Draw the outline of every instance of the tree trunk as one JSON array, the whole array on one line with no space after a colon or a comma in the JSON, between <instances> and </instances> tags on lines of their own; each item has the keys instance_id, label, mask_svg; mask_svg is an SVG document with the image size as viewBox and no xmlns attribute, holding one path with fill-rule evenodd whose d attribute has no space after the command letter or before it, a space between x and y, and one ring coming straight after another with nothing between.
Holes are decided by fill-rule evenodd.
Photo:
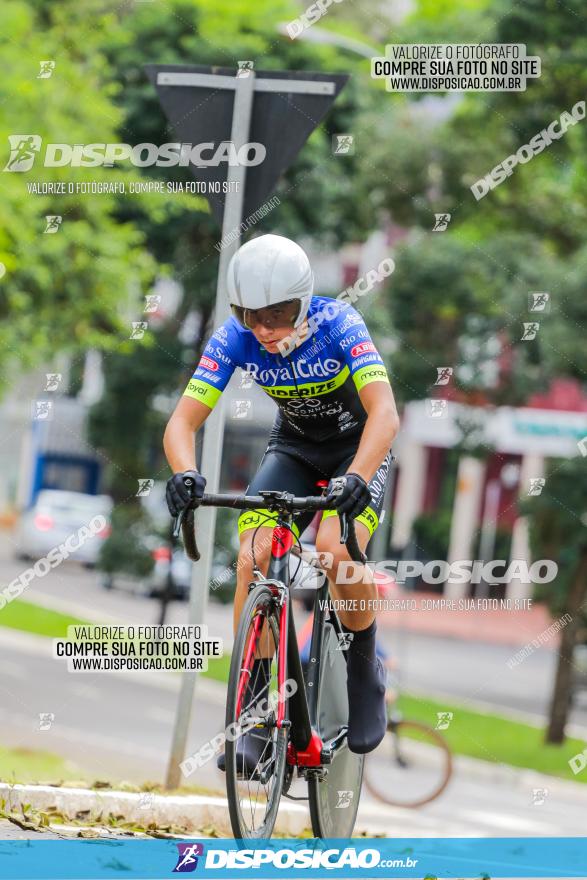
<instances>
[{"instance_id":1,"label":"tree trunk","mask_svg":"<svg viewBox=\"0 0 587 880\"><path fill-rule=\"evenodd\" d=\"M572 692L573 660L573 653L581 621L582 607L587 596L587 550L583 550L571 586L565 611L573 618L562 630L560 649L553 694L551 703L548 729L546 735L546 743L559 744L564 742L565 732Z\"/></svg>"}]
</instances>

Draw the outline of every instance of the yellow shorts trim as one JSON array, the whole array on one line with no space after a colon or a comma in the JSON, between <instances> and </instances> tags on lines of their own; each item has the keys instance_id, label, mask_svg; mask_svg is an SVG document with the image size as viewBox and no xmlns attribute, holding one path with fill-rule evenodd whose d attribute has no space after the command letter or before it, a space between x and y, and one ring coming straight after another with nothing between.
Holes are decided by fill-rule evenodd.
<instances>
[{"instance_id":1,"label":"yellow shorts trim","mask_svg":"<svg viewBox=\"0 0 587 880\"><path fill-rule=\"evenodd\" d=\"M277 525L278 515L266 509L256 509L249 511L243 511L240 515L238 521L238 534L240 535L245 531L259 527L268 527L273 528ZM294 521L292 529L296 537L299 538L299 529Z\"/></svg>"},{"instance_id":2,"label":"yellow shorts trim","mask_svg":"<svg viewBox=\"0 0 587 880\"><path fill-rule=\"evenodd\" d=\"M360 515L355 518L356 521L363 523L368 529L371 537L379 525L379 519L376 513L369 505ZM338 515L336 510L326 510L322 516L322 520L326 519L326 518Z\"/></svg>"}]
</instances>

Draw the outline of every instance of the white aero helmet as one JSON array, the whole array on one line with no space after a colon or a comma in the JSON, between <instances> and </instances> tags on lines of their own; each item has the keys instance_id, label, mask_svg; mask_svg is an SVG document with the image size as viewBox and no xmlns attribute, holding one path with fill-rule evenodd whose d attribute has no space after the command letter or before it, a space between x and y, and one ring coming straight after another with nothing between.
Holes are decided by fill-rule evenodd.
<instances>
[{"instance_id":1,"label":"white aero helmet","mask_svg":"<svg viewBox=\"0 0 587 880\"><path fill-rule=\"evenodd\" d=\"M273 234L266 234L253 239L240 247L230 261L227 273L227 281L229 300L234 314L238 317L238 309L254 310L289 301L298 300L300 305L298 314L294 326L298 327L307 314L314 285L314 278L307 255L299 245L285 237Z\"/></svg>"}]
</instances>

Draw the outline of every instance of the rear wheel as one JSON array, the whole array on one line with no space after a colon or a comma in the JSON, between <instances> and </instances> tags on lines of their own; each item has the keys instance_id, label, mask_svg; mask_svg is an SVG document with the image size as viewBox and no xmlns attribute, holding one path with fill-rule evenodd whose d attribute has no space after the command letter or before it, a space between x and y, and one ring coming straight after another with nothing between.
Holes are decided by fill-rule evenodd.
<instances>
[{"instance_id":1,"label":"rear wheel","mask_svg":"<svg viewBox=\"0 0 587 880\"><path fill-rule=\"evenodd\" d=\"M227 696L226 727L227 738L225 745L227 794L232 831L236 839L267 838L272 835L284 782L287 746L287 728L276 728L279 650L279 625L278 610L272 590L262 583L252 590L244 606L236 636L231 661ZM238 755L242 729L251 731L246 735L267 738L254 771L247 776ZM272 656L268 683L260 690L251 679L254 657ZM249 686L256 691L253 700L248 694ZM256 708L266 700L262 713Z\"/></svg>"},{"instance_id":2,"label":"rear wheel","mask_svg":"<svg viewBox=\"0 0 587 880\"><path fill-rule=\"evenodd\" d=\"M446 788L452 772L452 757L447 744L441 734L426 725L407 720L389 721L388 730L381 744L367 759L365 773L365 782L370 793L380 800L390 805L411 808L419 807L437 798Z\"/></svg>"},{"instance_id":3,"label":"rear wheel","mask_svg":"<svg viewBox=\"0 0 587 880\"><path fill-rule=\"evenodd\" d=\"M308 783L309 804L313 833L319 838L335 838L350 837L354 827L360 799L363 772L364 756L350 752L346 740L334 753L332 763L325 765L326 774L321 777L310 777ZM317 720L318 732L325 745L337 736L342 728L348 725L347 671L345 655L340 646L336 633L331 623L326 620L322 647Z\"/></svg>"}]
</instances>

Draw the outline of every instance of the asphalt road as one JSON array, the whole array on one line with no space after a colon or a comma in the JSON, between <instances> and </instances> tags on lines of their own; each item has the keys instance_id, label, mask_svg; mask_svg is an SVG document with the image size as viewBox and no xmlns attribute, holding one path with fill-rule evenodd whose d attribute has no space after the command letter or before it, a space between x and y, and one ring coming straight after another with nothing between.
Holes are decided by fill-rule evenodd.
<instances>
[{"instance_id":1,"label":"asphalt road","mask_svg":"<svg viewBox=\"0 0 587 880\"><path fill-rule=\"evenodd\" d=\"M380 626L379 632L383 644L397 659L400 685L407 690L482 705L542 723L546 717L555 673L556 653L548 647L541 647L512 669L506 664L517 650L500 644L474 643ZM109 591L100 586L96 574L67 562L41 580L33 582L26 595L32 601L45 601L84 617L136 624L154 624L158 619L160 605L158 601L120 589ZM227 646L232 638L232 607L209 602L206 618L210 634L224 639ZM22 570L24 564L12 558L9 546L4 539L0 544L0 576L7 582ZM571 711L570 722L574 731L587 737L587 692L582 693ZM173 602L168 608L168 622L182 624L187 621L187 602Z\"/></svg>"},{"instance_id":2,"label":"asphalt road","mask_svg":"<svg viewBox=\"0 0 587 880\"><path fill-rule=\"evenodd\" d=\"M49 645L38 639L0 629L0 707L2 745L43 749L60 754L72 762L71 778L76 776L75 765L95 779L162 782L167 765L179 680L174 674L135 673L69 674L62 662L51 658ZM416 811L385 808L365 796L357 828L397 836L452 836L583 835L587 794L583 786L517 775L505 781L496 774L459 770L442 798ZM552 656L539 651L507 677L502 670L511 650L490 646L480 646L411 635L401 644L394 633L384 636L401 660L403 677L407 687L458 695L537 714L544 712L547 675L552 675ZM108 593L96 584L94 575L73 565L63 565L28 591L28 599L42 598L83 615L134 623L155 623L158 603L121 592ZM223 728L223 689L203 679L198 684L187 750L192 753ZM190 778L191 783L222 792L224 777L211 761ZM212 635L230 637L230 609L210 605L208 618ZM170 610L169 621L186 622L186 604L175 603ZM1 570L6 582L21 569L21 565L6 559ZM542 804L534 804L533 789L543 784L549 789ZM40 730L39 713L51 713L54 717L48 729Z\"/></svg>"}]
</instances>

